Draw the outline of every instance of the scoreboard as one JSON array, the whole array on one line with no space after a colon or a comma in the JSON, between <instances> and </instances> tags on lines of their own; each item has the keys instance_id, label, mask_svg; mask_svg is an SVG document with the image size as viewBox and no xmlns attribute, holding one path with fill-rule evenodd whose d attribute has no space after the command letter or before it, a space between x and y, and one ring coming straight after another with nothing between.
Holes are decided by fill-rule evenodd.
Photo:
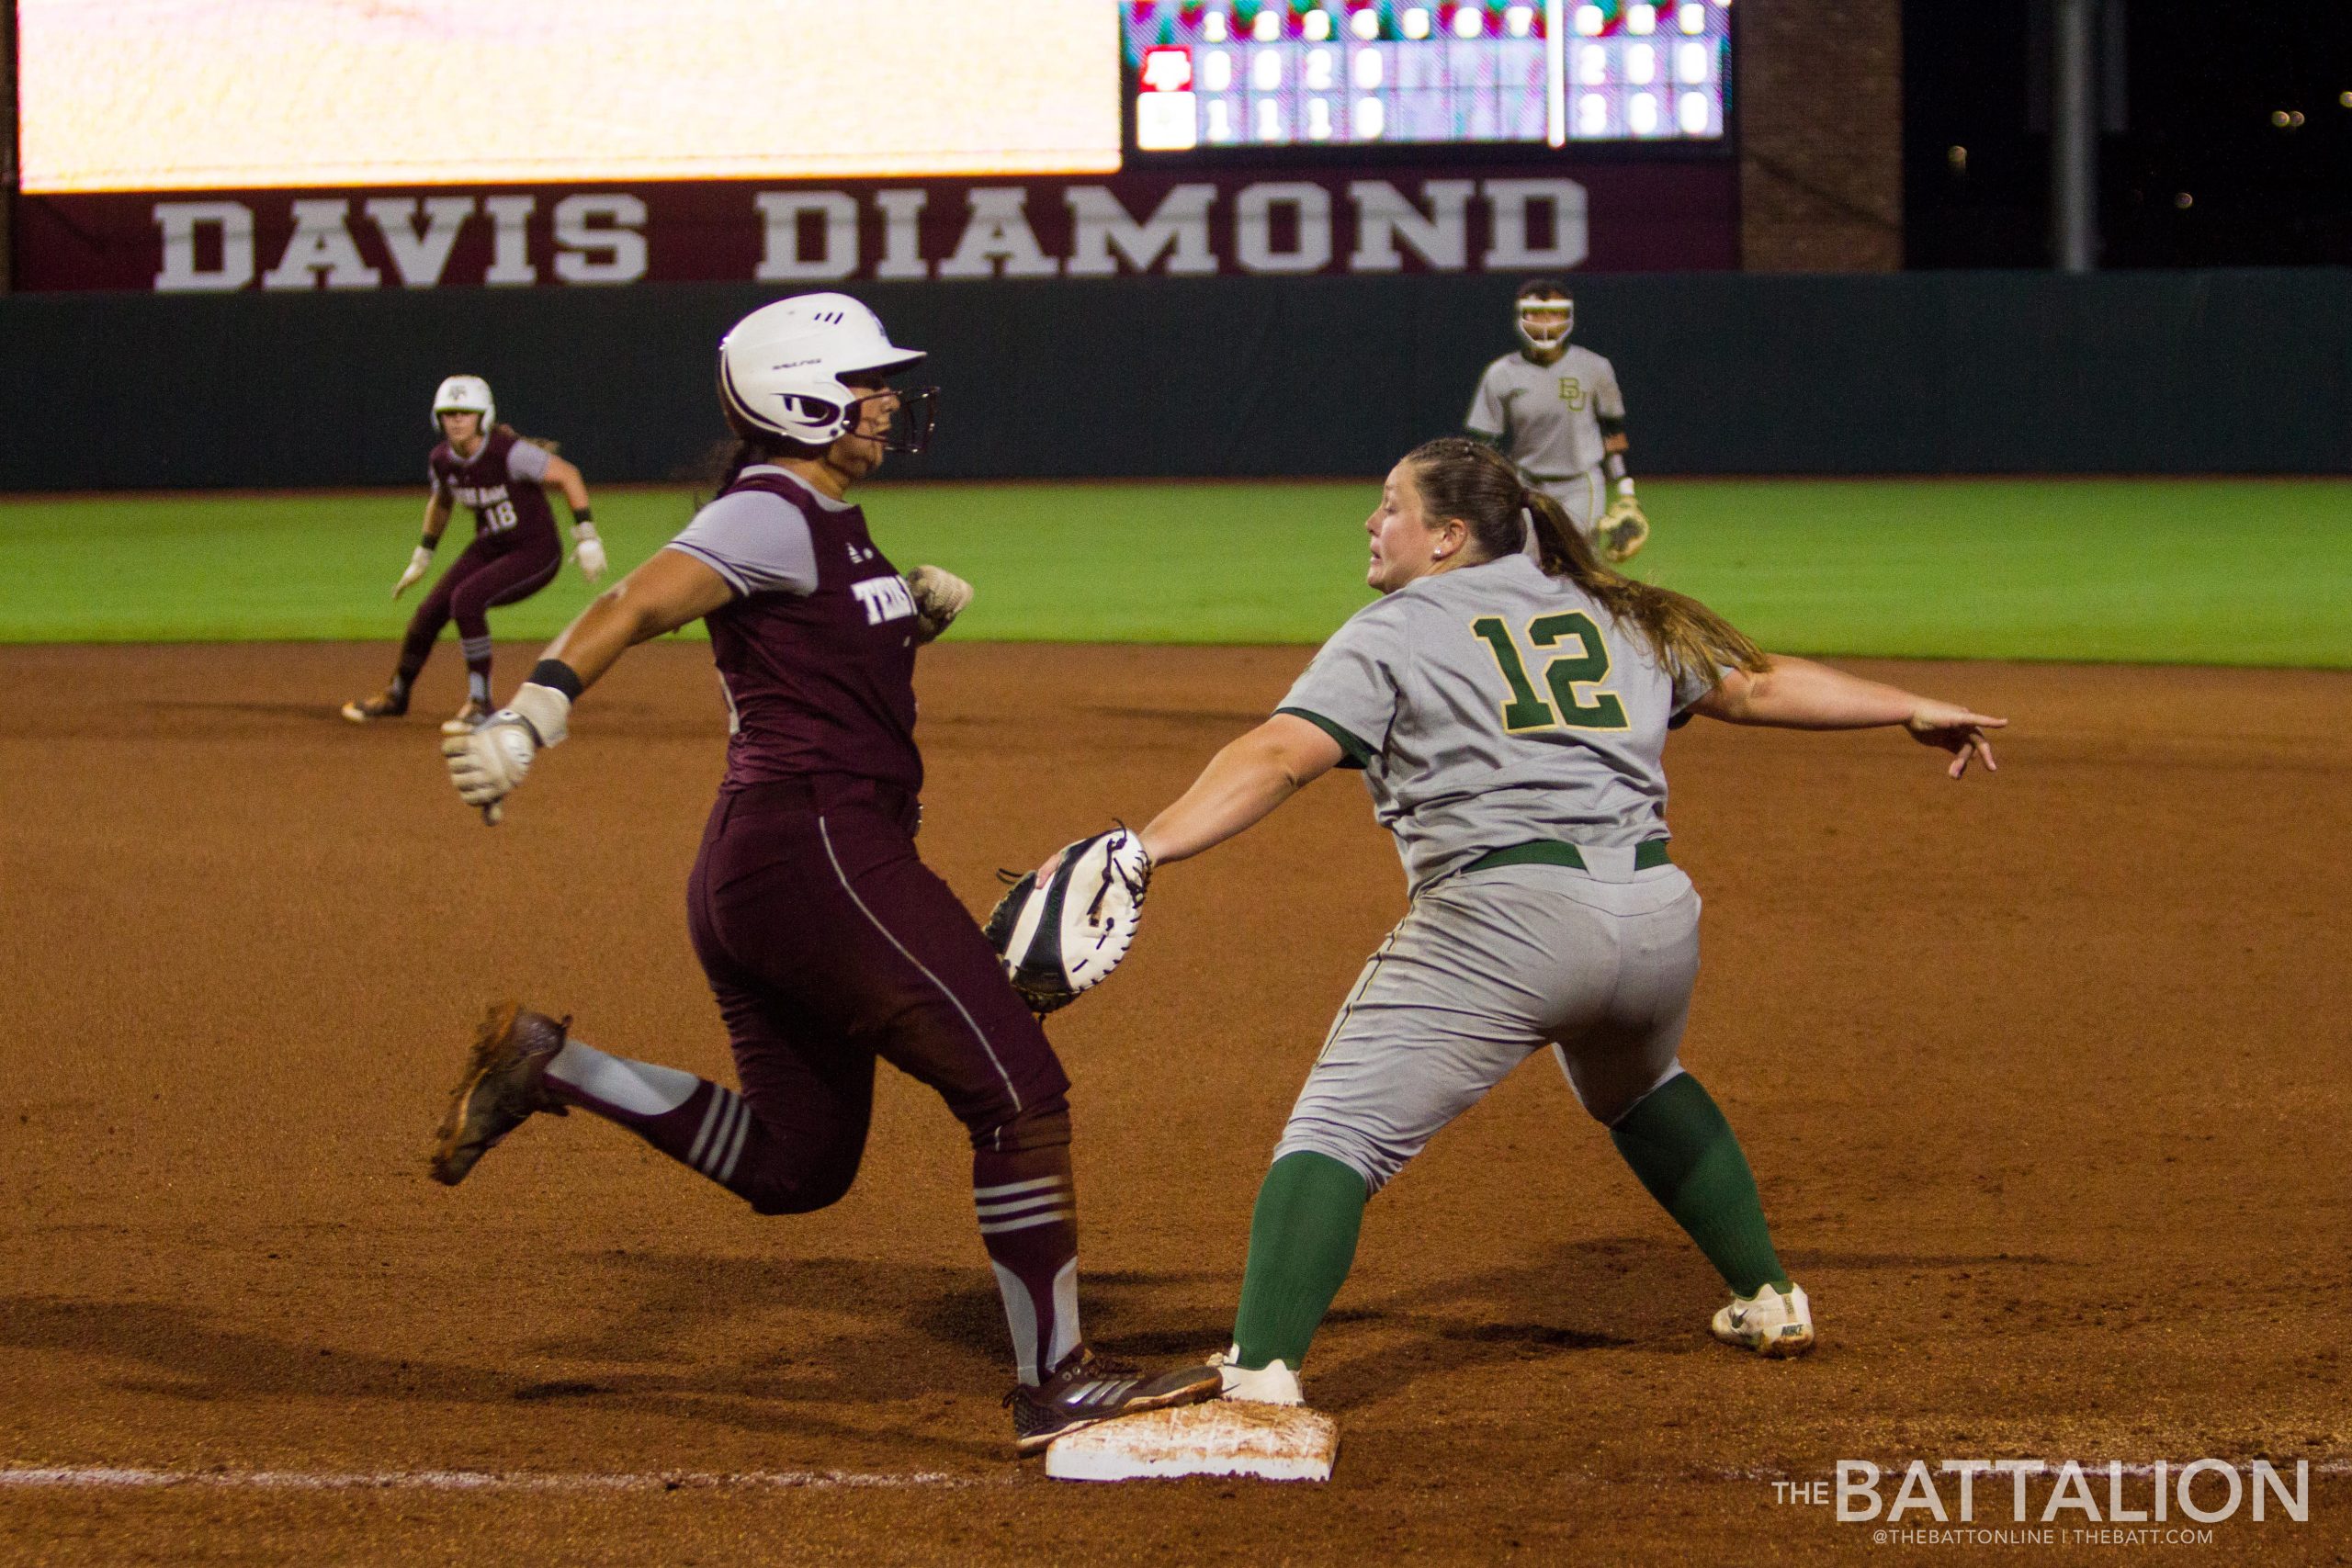
<instances>
[{"instance_id":1,"label":"scoreboard","mask_svg":"<svg viewBox=\"0 0 2352 1568\"><path fill-rule=\"evenodd\" d=\"M560 287L738 280L803 286L885 280L1732 268L1739 265L1737 178L1730 132L1733 0L3 0L16 19L19 198L11 202L16 287L29 289L257 290Z\"/></svg>"},{"instance_id":2,"label":"scoreboard","mask_svg":"<svg viewBox=\"0 0 2352 1568\"><path fill-rule=\"evenodd\" d=\"M1217 148L1516 143L1554 147L1609 141L1716 141L1724 139L1730 61L1730 0L1136 0L1123 6L1123 41L1135 152L1148 161Z\"/></svg>"}]
</instances>

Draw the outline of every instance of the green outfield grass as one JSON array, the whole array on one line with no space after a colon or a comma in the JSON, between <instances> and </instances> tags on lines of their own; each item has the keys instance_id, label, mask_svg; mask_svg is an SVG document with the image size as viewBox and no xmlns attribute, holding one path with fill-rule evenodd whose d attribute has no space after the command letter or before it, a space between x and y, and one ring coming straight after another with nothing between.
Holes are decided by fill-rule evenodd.
<instances>
[{"instance_id":1,"label":"green outfield grass","mask_svg":"<svg viewBox=\"0 0 2352 1568\"><path fill-rule=\"evenodd\" d=\"M1657 534L1637 566L1643 575L1708 600L1771 648L1830 654L2352 667L2352 480L1652 480L1642 486ZM931 559L969 577L980 590L958 637L1172 642L1316 642L1365 601L1361 520L1375 491L1372 483L878 484L863 495L879 542L902 566ZM0 642L394 638L414 600L389 601L423 510L421 493L0 500ZM639 561L687 520L684 491L603 489L596 513L618 569ZM555 587L492 620L502 637L550 635L584 604L590 592L569 567ZM467 526L460 521L442 554L453 559Z\"/></svg>"}]
</instances>

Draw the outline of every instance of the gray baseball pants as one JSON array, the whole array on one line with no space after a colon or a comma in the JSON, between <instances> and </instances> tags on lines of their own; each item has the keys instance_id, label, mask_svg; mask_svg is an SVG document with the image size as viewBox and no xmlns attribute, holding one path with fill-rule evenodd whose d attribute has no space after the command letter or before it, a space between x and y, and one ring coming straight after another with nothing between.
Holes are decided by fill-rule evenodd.
<instances>
[{"instance_id":1,"label":"gray baseball pants","mask_svg":"<svg viewBox=\"0 0 2352 1568\"><path fill-rule=\"evenodd\" d=\"M1634 871L1630 852L1585 850L1589 870L1544 864L1513 865L1458 874L1427 888L1364 967L1296 1101L1273 1157L1311 1150L1351 1167L1376 1192L1444 1126L1465 1111L1532 1052L1549 1043L1586 1111L1611 1124L1674 1073L1698 965L1699 897L1683 872L1669 864Z\"/></svg>"}]
</instances>

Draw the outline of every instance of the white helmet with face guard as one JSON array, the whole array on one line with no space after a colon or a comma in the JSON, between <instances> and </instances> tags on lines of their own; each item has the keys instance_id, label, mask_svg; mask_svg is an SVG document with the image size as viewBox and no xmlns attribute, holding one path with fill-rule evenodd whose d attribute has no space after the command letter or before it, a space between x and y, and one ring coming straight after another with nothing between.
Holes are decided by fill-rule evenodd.
<instances>
[{"instance_id":1,"label":"white helmet with face guard","mask_svg":"<svg viewBox=\"0 0 2352 1568\"><path fill-rule=\"evenodd\" d=\"M1549 279L1537 279L1521 286L1515 302L1515 319L1518 333L1530 349L1545 355L1565 346L1573 330L1575 318L1573 299L1566 287Z\"/></svg>"},{"instance_id":2,"label":"white helmet with face guard","mask_svg":"<svg viewBox=\"0 0 2352 1568\"><path fill-rule=\"evenodd\" d=\"M455 375L447 378L440 384L434 400L432 418L435 430L440 431L440 414L450 412L469 412L480 415L480 430L486 434L495 423L495 408L492 390L485 378L469 375Z\"/></svg>"},{"instance_id":3,"label":"white helmet with face guard","mask_svg":"<svg viewBox=\"0 0 2352 1568\"><path fill-rule=\"evenodd\" d=\"M922 362L924 353L893 344L878 317L864 304L842 293L818 293L789 298L757 310L732 327L720 344L718 375L720 399L729 424L743 438L777 437L811 446L824 446L857 426L857 405L873 392L847 385L848 378L875 380ZM920 452L930 432L932 389L901 390L898 423L883 441L891 449Z\"/></svg>"}]
</instances>

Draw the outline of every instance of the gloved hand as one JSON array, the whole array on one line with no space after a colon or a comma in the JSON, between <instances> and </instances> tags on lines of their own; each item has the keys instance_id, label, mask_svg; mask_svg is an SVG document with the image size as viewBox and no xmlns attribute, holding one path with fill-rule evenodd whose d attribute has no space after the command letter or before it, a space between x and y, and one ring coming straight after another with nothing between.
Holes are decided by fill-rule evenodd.
<instances>
[{"instance_id":1,"label":"gloved hand","mask_svg":"<svg viewBox=\"0 0 2352 1568\"><path fill-rule=\"evenodd\" d=\"M1650 526L1641 507L1634 496L1625 493L1610 506L1596 535L1606 557L1611 563L1621 563L1639 552L1649 536Z\"/></svg>"},{"instance_id":2,"label":"gloved hand","mask_svg":"<svg viewBox=\"0 0 2352 1568\"><path fill-rule=\"evenodd\" d=\"M967 581L935 566L919 565L903 575L917 606L919 626L918 642L926 643L938 637L972 601L975 591Z\"/></svg>"},{"instance_id":3,"label":"gloved hand","mask_svg":"<svg viewBox=\"0 0 2352 1568\"><path fill-rule=\"evenodd\" d=\"M584 579L591 584L595 583L606 570L607 565L605 552L593 524L582 523L574 525L573 534L576 544L574 558Z\"/></svg>"},{"instance_id":4,"label":"gloved hand","mask_svg":"<svg viewBox=\"0 0 2352 1568\"><path fill-rule=\"evenodd\" d=\"M413 549L411 561L400 577L392 592L392 597L396 602L406 590L425 575L433 558L433 549L421 544Z\"/></svg>"},{"instance_id":5,"label":"gloved hand","mask_svg":"<svg viewBox=\"0 0 2352 1568\"><path fill-rule=\"evenodd\" d=\"M560 742L568 732L569 698L552 687L526 682L509 704L469 732L445 737L442 748L452 784L465 803L480 807L492 807L524 781L538 750Z\"/></svg>"}]
</instances>

